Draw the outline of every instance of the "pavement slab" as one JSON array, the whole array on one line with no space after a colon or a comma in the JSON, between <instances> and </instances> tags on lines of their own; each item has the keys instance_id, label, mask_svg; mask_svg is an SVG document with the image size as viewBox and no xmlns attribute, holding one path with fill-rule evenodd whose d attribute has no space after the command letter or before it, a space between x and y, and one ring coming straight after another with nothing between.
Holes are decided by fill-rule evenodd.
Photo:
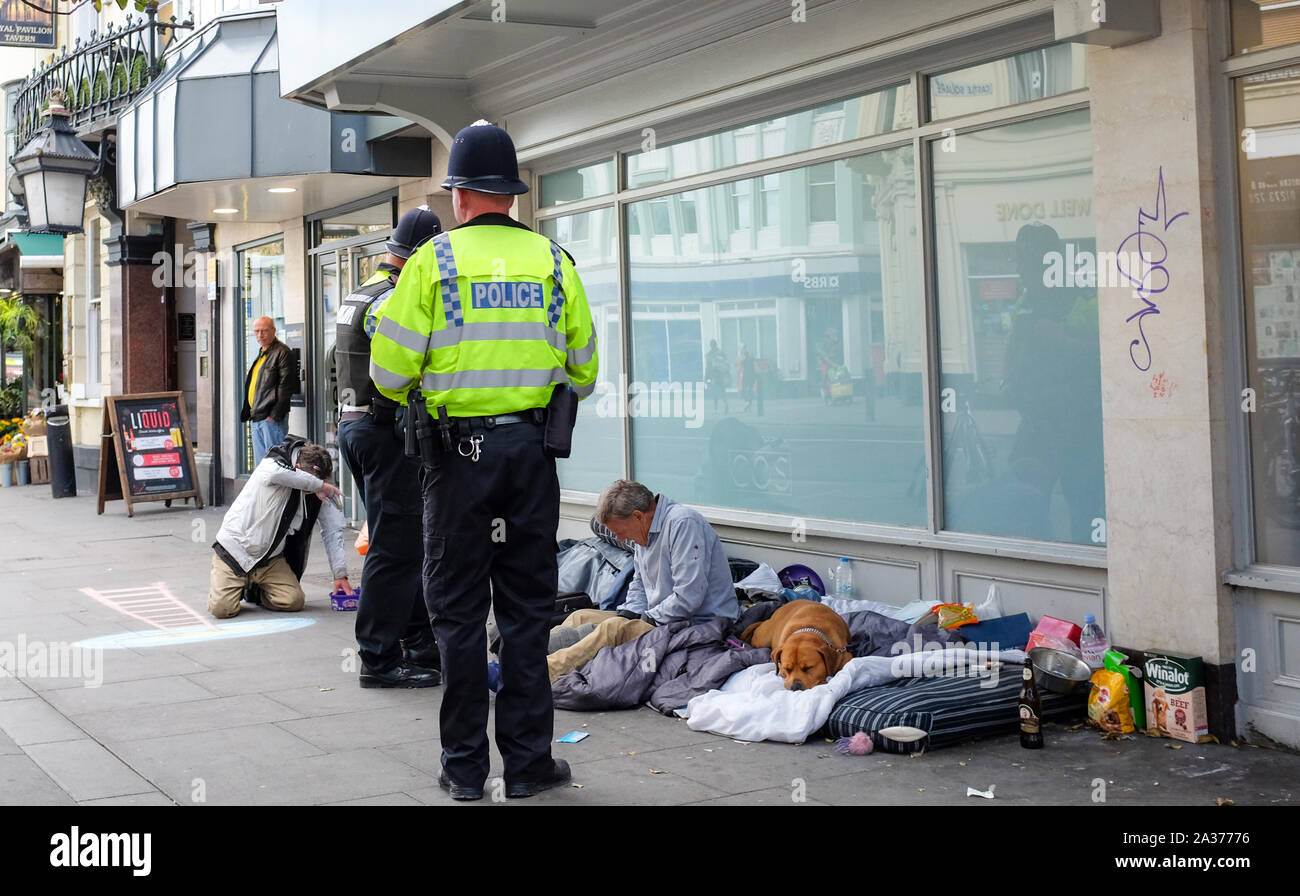
<instances>
[{"instance_id":1,"label":"pavement slab","mask_svg":"<svg viewBox=\"0 0 1300 896\"><path fill-rule=\"evenodd\" d=\"M57 783L30 757L25 755L0 755L0 805L11 806L51 805L58 806L76 804L70 795Z\"/></svg>"},{"instance_id":2,"label":"pavement slab","mask_svg":"<svg viewBox=\"0 0 1300 896\"><path fill-rule=\"evenodd\" d=\"M83 801L156 792L156 789L102 745L88 738L77 740L31 745L26 748L27 754L74 800Z\"/></svg>"},{"instance_id":3,"label":"pavement slab","mask_svg":"<svg viewBox=\"0 0 1300 896\"><path fill-rule=\"evenodd\" d=\"M282 704L261 695L246 695L149 706L139 706L123 709L85 712L72 717L80 727L101 741L127 741L212 730L261 722L298 718L300 714Z\"/></svg>"}]
</instances>

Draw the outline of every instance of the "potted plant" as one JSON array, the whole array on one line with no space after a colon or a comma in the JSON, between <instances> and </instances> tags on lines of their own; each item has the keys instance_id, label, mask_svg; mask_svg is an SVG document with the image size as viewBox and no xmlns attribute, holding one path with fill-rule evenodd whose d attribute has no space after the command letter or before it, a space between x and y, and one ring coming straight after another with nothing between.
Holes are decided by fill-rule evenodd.
<instances>
[{"instance_id":1,"label":"potted plant","mask_svg":"<svg viewBox=\"0 0 1300 896\"><path fill-rule=\"evenodd\" d=\"M26 445L21 429L23 420L18 417L0 419L0 486L7 487L15 484L15 464L20 460L25 459Z\"/></svg>"}]
</instances>

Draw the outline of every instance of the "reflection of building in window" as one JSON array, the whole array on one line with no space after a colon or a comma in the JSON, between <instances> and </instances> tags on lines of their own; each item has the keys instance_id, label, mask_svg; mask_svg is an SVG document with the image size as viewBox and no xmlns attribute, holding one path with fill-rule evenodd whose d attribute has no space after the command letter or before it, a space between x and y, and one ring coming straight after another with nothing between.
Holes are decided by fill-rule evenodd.
<instances>
[{"instance_id":1,"label":"reflection of building in window","mask_svg":"<svg viewBox=\"0 0 1300 896\"><path fill-rule=\"evenodd\" d=\"M782 175L776 174L763 175L760 181L761 209L760 227L775 227L780 225L779 214L780 182Z\"/></svg>"},{"instance_id":2,"label":"reflection of building in window","mask_svg":"<svg viewBox=\"0 0 1300 896\"><path fill-rule=\"evenodd\" d=\"M731 197L732 217L736 230L749 230L752 226L752 181L746 180L731 183Z\"/></svg>"},{"instance_id":3,"label":"reflection of building in window","mask_svg":"<svg viewBox=\"0 0 1300 896\"><path fill-rule=\"evenodd\" d=\"M809 218L810 223L831 222L836 220L837 201L835 179L835 162L830 162L813 166L807 170Z\"/></svg>"}]
</instances>

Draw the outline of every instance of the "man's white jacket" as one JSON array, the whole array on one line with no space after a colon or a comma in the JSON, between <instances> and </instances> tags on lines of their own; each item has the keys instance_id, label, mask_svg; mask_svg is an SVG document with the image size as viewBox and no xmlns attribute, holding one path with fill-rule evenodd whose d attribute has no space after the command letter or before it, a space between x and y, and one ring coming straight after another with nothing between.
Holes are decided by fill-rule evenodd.
<instances>
[{"instance_id":1,"label":"man's white jacket","mask_svg":"<svg viewBox=\"0 0 1300 896\"><path fill-rule=\"evenodd\" d=\"M318 522L333 578L347 577L347 563L343 542L344 516L332 501L320 501L313 496L325 485L322 479L287 464L277 456L279 445L260 462L226 514L216 538L217 543L224 551L228 565L233 561L245 574L261 562L285 552L285 542L308 526L315 505L319 504ZM299 539L303 545L301 561L292 556L286 557L295 573L301 578L301 566L305 565L307 539ZM299 452L296 448L291 454L295 463ZM301 493L293 500L295 491Z\"/></svg>"}]
</instances>

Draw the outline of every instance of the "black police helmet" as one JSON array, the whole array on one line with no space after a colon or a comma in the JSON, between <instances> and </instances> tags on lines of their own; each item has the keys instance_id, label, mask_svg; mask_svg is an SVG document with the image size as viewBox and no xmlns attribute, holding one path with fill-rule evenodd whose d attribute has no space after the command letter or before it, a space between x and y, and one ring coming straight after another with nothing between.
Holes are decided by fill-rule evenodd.
<instances>
[{"instance_id":1,"label":"black police helmet","mask_svg":"<svg viewBox=\"0 0 1300 896\"><path fill-rule=\"evenodd\" d=\"M458 132L451 148L446 178L441 185L445 189L458 188L493 194L512 195L527 193L530 189L519 177L517 157L513 142L506 131L484 120L479 120Z\"/></svg>"},{"instance_id":2,"label":"black police helmet","mask_svg":"<svg viewBox=\"0 0 1300 896\"><path fill-rule=\"evenodd\" d=\"M386 246L388 252L400 258L407 259L425 242L442 231L441 223L437 215L426 207L422 206L408 211L403 215Z\"/></svg>"}]
</instances>

